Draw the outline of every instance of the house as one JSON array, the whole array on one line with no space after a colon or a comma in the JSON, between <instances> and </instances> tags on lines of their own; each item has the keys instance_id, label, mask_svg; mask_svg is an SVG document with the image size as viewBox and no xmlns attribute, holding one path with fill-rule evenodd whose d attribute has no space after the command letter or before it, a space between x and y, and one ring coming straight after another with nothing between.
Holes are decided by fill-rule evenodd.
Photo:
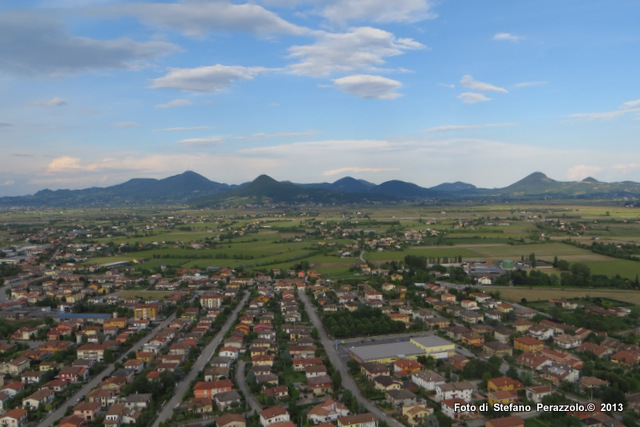
<instances>
[{"instance_id":1,"label":"house","mask_svg":"<svg viewBox=\"0 0 640 427\"><path fill-rule=\"evenodd\" d=\"M402 415L406 420L409 424L413 426L423 423L426 417L430 415L434 412L433 408L429 408L424 404L417 404L413 405L409 405L401 407Z\"/></svg>"},{"instance_id":2,"label":"house","mask_svg":"<svg viewBox=\"0 0 640 427\"><path fill-rule=\"evenodd\" d=\"M559 347L566 350L570 349L577 348L582 344L582 338L578 336L566 334L561 334L553 337L553 341Z\"/></svg>"},{"instance_id":3,"label":"house","mask_svg":"<svg viewBox=\"0 0 640 427\"><path fill-rule=\"evenodd\" d=\"M246 427L246 421L241 414L230 413L222 415L216 419L216 423L217 427Z\"/></svg>"},{"instance_id":4,"label":"house","mask_svg":"<svg viewBox=\"0 0 640 427\"><path fill-rule=\"evenodd\" d=\"M60 370L59 375L59 379L64 382L73 384L87 381L89 374L89 369L82 367L65 366Z\"/></svg>"},{"instance_id":5,"label":"house","mask_svg":"<svg viewBox=\"0 0 640 427\"><path fill-rule=\"evenodd\" d=\"M3 363L0 369L1 372L14 376L18 376L23 372L29 369L31 363L29 358L22 356L20 356L10 361Z\"/></svg>"},{"instance_id":6,"label":"house","mask_svg":"<svg viewBox=\"0 0 640 427\"><path fill-rule=\"evenodd\" d=\"M470 382L466 381L461 381L457 382L454 382L436 385L436 401L441 401L453 399L461 399L468 403L471 400L473 392L473 386Z\"/></svg>"},{"instance_id":7,"label":"house","mask_svg":"<svg viewBox=\"0 0 640 427\"><path fill-rule=\"evenodd\" d=\"M395 360L392 365L394 373L399 376L406 375L422 370L424 367L422 364L414 360L402 359Z\"/></svg>"},{"instance_id":8,"label":"house","mask_svg":"<svg viewBox=\"0 0 640 427\"><path fill-rule=\"evenodd\" d=\"M218 393L229 391L233 390L233 382L228 379L222 379L224 380L212 381L213 382L201 381L197 382L194 387L194 393L195 397L200 398L209 398L211 399Z\"/></svg>"},{"instance_id":9,"label":"house","mask_svg":"<svg viewBox=\"0 0 640 427\"><path fill-rule=\"evenodd\" d=\"M497 418L487 420L484 427L524 427L525 424L523 419L519 416L509 416L505 417Z\"/></svg>"},{"instance_id":10,"label":"house","mask_svg":"<svg viewBox=\"0 0 640 427\"><path fill-rule=\"evenodd\" d=\"M492 378L487 381L487 389L489 392L498 391L516 391L524 389L524 385L520 381L513 379L509 377L504 376L502 377Z\"/></svg>"},{"instance_id":11,"label":"house","mask_svg":"<svg viewBox=\"0 0 640 427\"><path fill-rule=\"evenodd\" d=\"M362 413L364 414L351 415L343 417L337 419L337 427L378 427L378 421L376 417L372 414L368 413Z\"/></svg>"},{"instance_id":12,"label":"house","mask_svg":"<svg viewBox=\"0 0 640 427\"><path fill-rule=\"evenodd\" d=\"M518 400L518 393L515 391L509 391L506 390L502 391L493 391L488 393L488 402L491 407L497 404L508 405L514 403Z\"/></svg>"},{"instance_id":13,"label":"house","mask_svg":"<svg viewBox=\"0 0 640 427\"><path fill-rule=\"evenodd\" d=\"M281 386L272 387L265 390L264 391L265 397L272 397L276 399L285 399L289 397L288 387L285 385L279 385Z\"/></svg>"},{"instance_id":14,"label":"house","mask_svg":"<svg viewBox=\"0 0 640 427\"><path fill-rule=\"evenodd\" d=\"M214 401L217 406L219 410L224 411L228 409L235 403L240 404L242 399L239 393L235 390L218 393L214 396Z\"/></svg>"},{"instance_id":15,"label":"house","mask_svg":"<svg viewBox=\"0 0 640 427\"><path fill-rule=\"evenodd\" d=\"M374 378L373 377L373 381L375 389L384 391L393 390L398 390L402 388L402 381L396 378L392 377L388 375L381 375Z\"/></svg>"},{"instance_id":16,"label":"house","mask_svg":"<svg viewBox=\"0 0 640 427\"><path fill-rule=\"evenodd\" d=\"M81 427L86 425L86 423L84 419L83 418L76 415L72 415L65 417L60 420L59 427Z\"/></svg>"},{"instance_id":17,"label":"house","mask_svg":"<svg viewBox=\"0 0 640 427\"><path fill-rule=\"evenodd\" d=\"M418 403L418 398L414 393L409 390L403 389L398 390L390 390L386 392L386 399L392 406L396 408L409 405L414 405Z\"/></svg>"},{"instance_id":18,"label":"house","mask_svg":"<svg viewBox=\"0 0 640 427\"><path fill-rule=\"evenodd\" d=\"M197 398L193 397L186 402L182 407L187 409L198 414L209 414L214 412L214 408L212 399L206 398Z\"/></svg>"},{"instance_id":19,"label":"house","mask_svg":"<svg viewBox=\"0 0 640 427\"><path fill-rule=\"evenodd\" d=\"M530 368L537 371L541 370L543 367L551 364L552 360L539 354L524 352L516 358L516 363Z\"/></svg>"},{"instance_id":20,"label":"house","mask_svg":"<svg viewBox=\"0 0 640 427\"><path fill-rule=\"evenodd\" d=\"M414 372L411 377L411 381L419 387L429 391L434 391L437 385L446 384L446 378L440 375L432 370L424 370L422 371Z\"/></svg>"},{"instance_id":21,"label":"house","mask_svg":"<svg viewBox=\"0 0 640 427\"><path fill-rule=\"evenodd\" d=\"M457 420L470 417L474 415L474 413L470 411L466 401L459 398L453 398L449 399L446 399L441 402L441 409L443 413L447 416L452 419Z\"/></svg>"},{"instance_id":22,"label":"house","mask_svg":"<svg viewBox=\"0 0 640 427\"><path fill-rule=\"evenodd\" d=\"M329 398L323 402L311 408L307 414L307 419L315 424L327 422L334 422L339 418L349 415L349 411L345 404Z\"/></svg>"},{"instance_id":23,"label":"house","mask_svg":"<svg viewBox=\"0 0 640 427\"><path fill-rule=\"evenodd\" d=\"M16 382L12 382L3 386L0 390L8 394L12 397L21 392L25 390L26 386L24 383L17 381Z\"/></svg>"},{"instance_id":24,"label":"house","mask_svg":"<svg viewBox=\"0 0 640 427\"><path fill-rule=\"evenodd\" d=\"M483 345L483 351L487 357L493 356L497 356L502 358L506 356L512 356L513 352L511 347L508 345L498 341L491 342L485 342Z\"/></svg>"},{"instance_id":25,"label":"house","mask_svg":"<svg viewBox=\"0 0 640 427\"><path fill-rule=\"evenodd\" d=\"M15 408L6 412L0 419L0 426L7 427L18 427L25 426L27 423L28 411L20 408Z\"/></svg>"},{"instance_id":26,"label":"house","mask_svg":"<svg viewBox=\"0 0 640 427\"><path fill-rule=\"evenodd\" d=\"M537 386L532 386L525 389L526 393L527 399L536 403L541 403L543 398L554 393L555 389L549 386L545 385L541 385Z\"/></svg>"},{"instance_id":27,"label":"house","mask_svg":"<svg viewBox=\"0 0 640 427\"><path fill-rule=\"evenodd\" d=\"M263 427L266 427L277 423L290 421L290 417L288 411L284 407L280 406L275 406L262 410L259 415L260 423Z\"/></svg>"},{"instance_id":28,"label":"house","mask_svg":"<svg viewBox=\"0 0 640 427\"><path fill-rule=\"evenodd\" d=\"M22 407L27 410L37 408L41 405L44 406L53 402L55 396L55 392L51 389L40 389L35 392L22 400Z\"/></svg>"},{"instance_id":29,"label":"house","mask_svg":"<svg viewBox=\"0 0 640 427\"><path fill-rule=\"evenodd\" d=\"M388 367L381 363L377 362L367 362L361 364L361 372L366 376L368 380L372 380L376 377L382 375L389 376L389 371Z\"/></svg>"},{"instance_id":30,"label":"house","mask_svg":"<svg viewBox=\"0 0 640 427\"><path fill-rule=\"evenodd\" d=\"M95 420L98 416L101 406L100 402L81 402L73 408L73 414L82 417L86 421L91 421Z\"/></svg>"},{"instance_id":31,"label":"house","mask_svg":"<svg viewBox=\"0 0 640 427\"><path fill-rule=\"evenodd\" d=\"M149 408L152 402L152 393L134 393L136 394L131 394L127 396L122 400L124 404L127 409L145 410L145 409Z\"/></svg>"},{"instance_id":32,"label":"house","mask_svg":"<svg viewBox=\"0 0 640 427\"><path fill-rule=\"evenodd\" d=\"M332 387L332 382L331 378L327 375L322 375L324 376L319 376L315 377L307 378L307 384L313 391L314 395L319 395L326 394L330 392Z\"/></svg>"},{"instance_id":33,"label":"house","mask_svg":"<svg viewBox=\"0 0 640 427\"><path fill-rule=\"evenodd\" d=\"M514 338L514 348L518 350L522 350L524 352L536 353L541 351L544 347L544 343L537 339L530 337L524 336L522 337L518 337Z\"/></svg>"}]
</instances>

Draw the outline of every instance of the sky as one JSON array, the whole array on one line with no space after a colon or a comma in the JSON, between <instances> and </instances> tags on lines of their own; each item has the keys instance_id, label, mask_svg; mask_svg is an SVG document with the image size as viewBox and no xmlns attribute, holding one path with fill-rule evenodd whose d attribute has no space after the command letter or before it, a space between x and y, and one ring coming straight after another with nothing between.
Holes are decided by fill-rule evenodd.
<instances>
[{"instance_id":1,"label":"sky","mask_svg":"<svg viewBox=\"0 0 640 427\"><path fill-rule=\"evenodd\" d=\"M191 170L219 183L240 184L263 174L297 183L333 182L348 175L378 184L395 178L427 187L460 180L484 188L503 188L537 170L560 182L592 178L609 182L640 179L640 3L636 0L517 0L168 0L164 1L78 0L0 0L0 196L27 195L43 189L106 187L138 177L163 178Z\"/></svg>"}]
</instances>

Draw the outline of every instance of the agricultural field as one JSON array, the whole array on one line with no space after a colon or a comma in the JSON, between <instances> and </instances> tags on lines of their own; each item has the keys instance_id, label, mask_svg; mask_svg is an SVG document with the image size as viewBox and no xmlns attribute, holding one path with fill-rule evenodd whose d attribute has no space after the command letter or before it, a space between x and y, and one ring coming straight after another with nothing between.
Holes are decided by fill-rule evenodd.
<instances>
[{"instance_id":1,"label":"agricultural field","mask_svg":"<svg viewBox=\"0 0 640 427\"><path fill-rule=\"evenodd\" d=\"M538 260L550 263L556 259L588 265L592 273L634 279L640 272L640 263L629 258L640 254L630 253L627 259L594 252L590 246L595 243L640 245L640 209L616 206L576 205L460 205L442 206L409 206L348 208L344 207L240 212L172 209L156 210L107 209L22 213L9 212L0 217L0 238L5 244L12 238L8 224L19 224L20 229L39 229L46 225L71 231L81 229L85 234L77 240L100 248L87 257L85 265L100 265L132 260L138 269L154 272L164 267L183 268L229 267L252 270L288 269L303 263L332 279L352 276L352 269L364 260L373 267L382 267L391 262L401 263L407 255L419 256L436 261L493 261L526 259L533 253ZM559 269L545 268L544 273L561 274Z\"/></svg>"},{"instance_id":2,"label":"agricultural field","mask_svg":"<svg viewBox=\"0 0 640 427\"><path fill-rule=\"evenodd\" d=\"M605 298L625 303L631 303L635 305L640 305L640 291L590 289L584 289L536 288L507 287L491 286L483 286L481 289L485 292L499 292L501 298L514 302L520 302L524 297L528 302L543 301L547 301L551 299L567 299L591 297L592 298Z\"/></svg>"}]
</instances>

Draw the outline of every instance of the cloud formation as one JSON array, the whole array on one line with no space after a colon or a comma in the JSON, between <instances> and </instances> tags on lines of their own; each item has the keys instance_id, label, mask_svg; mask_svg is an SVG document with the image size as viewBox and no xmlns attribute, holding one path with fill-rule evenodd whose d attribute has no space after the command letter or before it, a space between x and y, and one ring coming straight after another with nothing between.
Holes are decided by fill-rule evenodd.
<instances>
[{"instance_id":1,"label":"cloud formation","mask_svg":"<svg viewBox=\"0 0 640 427\"><path fill-rule=\"evenodd\" d=\"M509 92L505 89L488 83L482 82L476 80L470 75L464 75L460 81L463 87L476 91L481 92L495 92L506 93Z\"/></svg>"},{"instance_id":2,"label":"cloud formation","mask_svg":"<svg viewBox=\"0 0 640 427\"><path fill-rule=\"evenodd\" d=\"M579 181L584 179L595 175L604 170L604 168L600 166L590 165L576 165L569 169L566 175L568 180L575 181Z\"/></svg>"},{"instance_id":3,"label":"cloud formation","mask_svg":"<svg viewBox=\"0 0 640 427\"><path fill-rule=\"evenodd\" d=\"M500 41L504 41L517 42L523 38L509 33L503 32L501 33L496 33L492 38L493 40Z\"/></svg>"},{"instance_id":4,"label":"cloud formation","mask_svg":"<svg viewBox=\"0 0 640 427\"><path fill-rule=\"evenodd\" d=\"M403 96L395 91L403 85L398 81L379 76L371 75L353 75L333 80L335 85L342 91L356 96L360 98L368 99L389 100Z\"/></svg>"},{"instance_id":5,"label":"cloud formation","mask_svg":"<svg viewBox=\"0 0 640 427\"><path fill-rule=\"evenodd\" d=\"M460 99L465 103L471 104L489 101L493 98L489 98L484 95L476 93L468 92L464 92L466 93L462 93L457 97Z\"/></svg>"},{"instance_id":6,"label":"cloud formation","mask_svg":"<svg viewBox=\"0 0 640 427\"><path fill-rule=\"evenodd\" d=\"M181 2L171 3L139 3L118 4L102 8L94 8L96 14L104 15L105 13L117 16L133 16L150 27L174 30L191 37L202 37L214 31L233 31L244 32L264 36L279 34L301 35L309 31L305 28L293 24L281 18L276 14L258 5L249 3L241 4L235 4L227 0L197 1L186 0Z\"/></svg>"},{"instance_id":7,"label":"cloud formation","mask_svg":"<svg viewBox=\"0 0 640 427\"><path fill-rule=\"evenodd\" d=\"M64 106L69 104L69 101L66 100L58 97L55 97L51 99L46 101L37 101L32 104L35 106L48 108L53 107L59 107Z\"/></svg>"},{"instance_id":8,"label":"cloud formation","mask_svg":"<svg viewBox=\"0 0 640 427\"><path fill-rule=\"evenodd\" d=\"M121 38L113 40L100 40L70 35L62 24L55 19L36 13L17 13L4 11L0 16L0 73L24 76L45 76L52 77L76 74L101 69L128 69L140 64L140 61L153 60L176 51L177 47L171 43L160 41L137 42L127 38Z\"/></svg>"},{"instance_id":9,"label":"cloud formation","mask_svg":"<svg viewBox=\"0 0 640 427\"><path fill-rule=\"evenodd\" d=\"M199 138L183 139L179 141L179 144L189 146L201 147L210 146L218 146L224 144L224 139L221 137L210 137L206 138Z\"/></svg>"},{"instance_id":10,"label":"cloud formation","mask_svg":"<svg viewBox=\"0 0 640 427\"><path fill-rule=\"evenodd\" d=\"M126 121L124 122L117 122L112 124L113 127L126 128L133 128L141 126L139 125L141 124L134 122L130 121Z\"/></svg>"},{"instance_id":11,"label":"cloud formation","mask_svg":"<svg viewBox=\"0 0 640 427\"><path fill-rule=\"evenodd\" d=\"M294 74L305 75L315 77L325 77L337 72L347 73L362 70L371 71L385 63L385 58L402 54L408 50L424 49L425 45L408 38L397 38L392 33L379 29L368 27L353 28L350 32L337 34L322 32L315 44L303 46L294 46L289 49L289 57L300 61L290 66L290 70Z\"/></svg>"},{"instance_id":12,"label":"cloud formation","mask_svg":"<svg viewBox=\"0 0 640 427\"><path fill-rule=\"evenodd\" d=\"M165 76L154 79L151 88L167 88L187 91L215 93L220 92L231 86L236 80L250 80L259 75L267 72L269 69L262 67L229 66L219 64L211 66L206 66L194 68L187 68L173 69Z\"/></svg>"},{"instance_id":13,"label":"cloud formation","mask_svg":"<svg viewBox=\"0 0 640 427\"><path fill-rule=\"evenodd\" d=\"M155 105L155 108L162 108L162 109L179 107L193 105L192 101L185 99L176 99L169 102L163 104L159 104Z\"/></svg>"},{"instance_id":14,"label":"cloud formation","mask_svg":"<svg viewBox=\"0 0 640 427\"><path fill-rule=\"evenodd\" d=\"M347 173L380 173L398 171L400 168L375 168L365 167L351 166L349 167L344 167L336 169L327 170L322 173L322 175L327 176L332 176L339 175Z\"/></svg>"},{"instance_id":15,"label":"cloud formation","mask_svg":"<svg viewBox=\"0 0 640 427\"><path fill-rule=\"evenodd\" d=\"M431 19L437 16L431 9L431 4L425 0L396 0L392 1L384 0L335 0L322 11L322 15L331 21L341 23L354 20L361 21L365 20L380 23L418 22L427 19Z\"/></svg>"}]
</instances>

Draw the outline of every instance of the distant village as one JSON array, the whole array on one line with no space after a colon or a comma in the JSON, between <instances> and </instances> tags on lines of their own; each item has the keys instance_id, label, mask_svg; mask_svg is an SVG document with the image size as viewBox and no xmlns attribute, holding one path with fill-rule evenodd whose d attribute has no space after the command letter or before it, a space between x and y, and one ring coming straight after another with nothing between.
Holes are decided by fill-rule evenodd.
<instances>
[{"instance_id":1,"label":"distant village","mask_svg":"<svg viewBox=\"0 0 640 427\"><path fill-rule=\"evenodd\" d=\"M336 284L311 268L247 272L216 266L139 276L132 261L93 265L90 258L109 249L106 245L79 243L72 232L62 236L47 228L36 239L49 243L16 243L2 248L1 267L20 269L15 275L5 274L0 292L0 372L0 426L153 426L284 427L319 425L323 427L434 426L459 425L505 427L537 425L624 426L637 419L640 408L640 348L632 338L635 328L615 334L558 321L551 313L581 313L596 319L624 319L637 327L637 317L627 305L608 302L598 304L571 298L550 300L535 309L522 302L507 302L495 293L485 293L481 286L492 283L505 269L530 268L528 261L468 262L441 259L439 264L456 266L472 279L473 285L454 283L449 275L440 271L430 283L404 283L402 268L391 270L355 261L353 281ZM358 243L332 248L341 258L365 250L391 250L434 231L406 232L404 239L367 235ZM375 323L383 317L399 329L379 335ZM345 325L364 324L355 334ZM354 230L339 230L349 236ZM364 318L370 312L378 318Z\"/></svg>"}]
</instances>

